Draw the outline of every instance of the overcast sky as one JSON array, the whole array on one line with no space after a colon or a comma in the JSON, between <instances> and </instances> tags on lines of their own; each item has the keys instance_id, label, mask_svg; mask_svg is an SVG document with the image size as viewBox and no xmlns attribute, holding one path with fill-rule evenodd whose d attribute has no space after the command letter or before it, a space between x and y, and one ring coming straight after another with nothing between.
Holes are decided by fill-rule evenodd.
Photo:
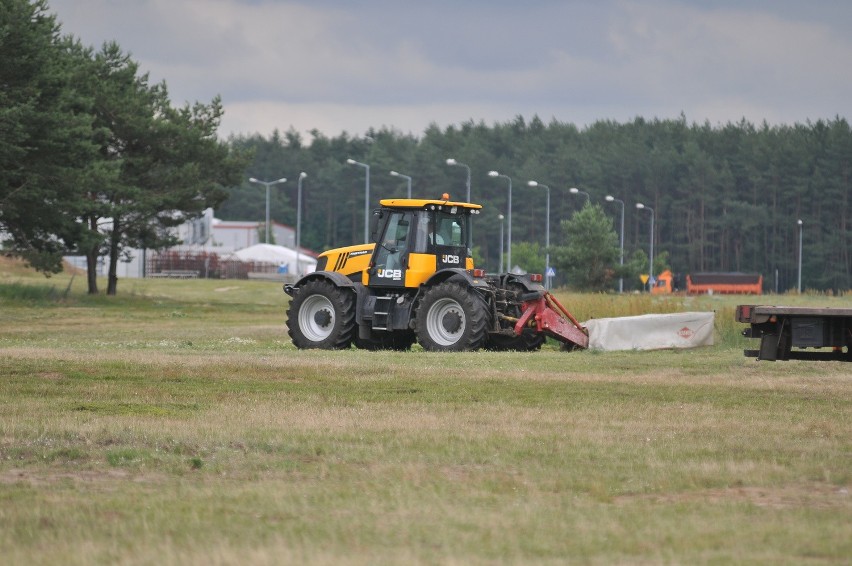
<instances>
[{"instance_id":1,"label":"overcast sky","mask_svg":"<svg viewBox=\"0 0 852 566\"><path fill-rule=\"evenodd\" d=\"M369 128L389 127L419 136L432 122L442 127L467 121L506 122L518 115L577 124L580 128L601 119L674 118L684 113L688 121L722 124L741 120L779 124L849 116L852 100L852 2L845 0L628 1L624 0L453 0L48 0L65 34L73 34L92 47L114 39L156 81L166 80L174 105L222 96L225 110L220 134L270 134L274 129L306 132L315 128L328 136L363 134Z\"/></svg>"}]
</instances>

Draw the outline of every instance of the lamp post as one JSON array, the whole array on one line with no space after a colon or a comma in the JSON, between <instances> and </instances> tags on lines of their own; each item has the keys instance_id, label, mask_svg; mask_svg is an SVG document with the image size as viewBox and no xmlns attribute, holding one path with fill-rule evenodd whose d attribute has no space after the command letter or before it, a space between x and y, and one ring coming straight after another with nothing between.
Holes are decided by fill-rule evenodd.
<instances>
[{"instance_id":1,"label":"lamp post","mask_svg":"<svg viewBox=\"0 0 852 566\"><path fill-rule=\"evenodd\" d=\"M456 160L452 158L446 159L446 164L450 166L457 166L466 168L467 172L466 188L467 192L466 197L466 202L470 202L471 196L471 170L469 166Z\"/></svg>"},{"instance_id":2,"label":"lamp post","mask_svg":"<svg viewBox=\"0 0 852 566\"><path fill-rule=\"evenodd\" d=\"M364 236L364 242L369 244L369 215L370 183L370 165L354 160L350 158L346 160L347 164L359 166L364 168L366 173L365 178L365 203Z\"/></svg>"},{"instance_id":3,"label":"lamp post","mask_svg":"<svg viewBox=\"0 0 852 566\"><path fill-rule=\"evenodd\" d=\"M297 192L297 215L296 238L295 246L296 248L296 275L300 275L300 243L301 221L302 199L302 182L308 175L304 172L300 172L298 179Z\"/></svg>"},{"instance_id":4,"label":"lamp post","mask_svg":"<svg viewBox=\"0 0 852 566\"><path fill-rule=\"evenodd\" d=\"M615 198L608 194L604 199L608 202L615 202L620 203L621 208L620 225L620 266L623 267L624 257L624 223L625 205L623 201ZM623 293L623 277L620 277L619 282L619 293Z\"/></svg>"},{"instance_id":5,"label":"lamp post","mask_svg":"<svg viewBox=\"0 0 852 566\"><path fill-rule=\"evenodd\" d=\"M412 189L412 177L399 173L396 171L390 171L391 176L399 177L403 178L407 180L407 198L411 199Z\"/></svg>"},{"instance_id":6,"label":"lamp post","mask_svg":"<svg viewBox=\"0 0 852 566\"><path fill-rule=\"evenodd\" d=\"M803 231L803 221L798 218L797 223L799 230L799 239L798 262L798 294L801 294L802 288L802 253Z\"/></svg>"},{"instance_id":7,"label":"lamp post","mask_svg":"<svg viewBox=\"0 0 852 566\"><path fill-rule=\"evenodd\" d=\"M248 180L253 183L264 185L266 189L266 196L265 237L265 243L270 243L270 188L272 185L279 184L286 182L287 178L281 178L277 180L268 182L259 180L253 177Z\"/></svg>"},{"instance_id":8,"label":"lamp post","mask_svg":"<svg viewBox=\"0 0 852 566\"><path fill-rule=\"evenodd\" d=\"M498 273L503 273L503 257L504 249L503 245L504 235L504 215L500 214L499 213L498 218L500 222L500 233L499 256L499 264Z\"/></svg>"},{"instance_id":9,"label":"lamp post","mask_svg":"<svg viewBox=\"0 0 852 566\"><path fill-rule=\"evenodd\" d=\"M574 194L580 194L585 195L586 199L586 202L589 203L590 201L590 196L588 192L580 190L577 187L573 187L569 189L569 193Z\"/></svg>"},{"instance_id":10,"label":"lamp post","mask_svg":"<svg viewBox=\"0 0 852 566\"><path fill-rule=\"evenodd\" d=\"M511 256L512 250L512 182L509 176L500 173L497 171L493 170L488 172L489 177L501 177L507 179L508 183L508 211L507 215L508 217L507 240L507 257L508 271L511 272L512 268Z\"/></svg>"},{"instance_id":11,"label":"lamp post","mask_svg":"<svg viewBox=\"0 0 852 566\"><path fill-rule=\"evenodd\" d=\"M641 203L636 203L636 209L644 209L651 212L650 235L650 249L649 272L649 277L648 281L649 285L649 292L653 281L653 271L654 237L654 219L655 215L653 209Z\"/></svg>"},{"instance_id":12,"label":"lamp post","mask_svg":"<svg viewBox=\"0 0 852 566\"><path fill-rule=\"evenodd\" d=\"M531 187L542 187L546 189L546 225L545 248L546 255L545 278L545 288L549 290L550 288L550 256L549 252L550 242L550 187L544 184L539 183L534 180L530 180L527 184Z\"/></svg>"}]
</instances>

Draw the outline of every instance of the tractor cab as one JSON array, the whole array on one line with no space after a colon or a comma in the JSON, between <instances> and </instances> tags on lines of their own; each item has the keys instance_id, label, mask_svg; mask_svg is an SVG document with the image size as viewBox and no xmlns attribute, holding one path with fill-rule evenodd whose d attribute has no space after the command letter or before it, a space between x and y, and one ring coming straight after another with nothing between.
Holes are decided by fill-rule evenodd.
<instances>
[{"instance_id":1,"label":"tractor cab","mask_svg":"<svg viewBox=\"0 0 852 566\"><path fill-rule=\"evenodd\" d=\"M374 210L371 220L371 239L375 244L372 257L368 267L362 274L362 284L372 287L388 287L415 288L425 282L437 271L448 268L474 269L471 251L470 216L479 213L481 206L476 204L452 202L445 193L445 200L405 199L385 199L380 201L382 208Z\"/></svg>"}]
</instances>

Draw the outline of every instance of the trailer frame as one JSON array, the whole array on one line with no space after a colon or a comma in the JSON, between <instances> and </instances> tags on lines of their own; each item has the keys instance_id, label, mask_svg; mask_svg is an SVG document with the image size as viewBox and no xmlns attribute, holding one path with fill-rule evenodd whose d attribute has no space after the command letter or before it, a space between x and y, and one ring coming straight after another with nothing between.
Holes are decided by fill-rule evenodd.
<instances>
[{"instance_id":1,"label":"trailer frame","mask_svg":"<svg viewBox=\"0 0 852 566\"><path fill-rule=\"evenodd\" d=\"M735 314L736 321L751 325L742 333L746 338L760 338L760 346L758 350L748 349L744 350L744 356L770 361L795 359L804 360L831 360L852 362L852 308L798 307L755 305L738 305ZM809 348L818 349L831 348L827 351L813 351Z\"/></svg>"}]
</instances>

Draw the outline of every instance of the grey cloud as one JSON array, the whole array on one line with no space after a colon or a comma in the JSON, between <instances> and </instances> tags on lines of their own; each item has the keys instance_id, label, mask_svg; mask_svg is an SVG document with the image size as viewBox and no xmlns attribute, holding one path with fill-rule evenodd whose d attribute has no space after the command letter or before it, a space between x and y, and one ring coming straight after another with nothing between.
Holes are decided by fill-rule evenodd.
<instances>
[{"instance_id":1,"label":"grey cloud","mask_svg":"<svg viewBox=\"0 0 852 566\"><path fill-rule=\"evenodd\" d=\"M852 9L844 3L803 3L789 1L725 0L711 4L681 0L638 2L617 1L448 2L331 1L148 0L144 1L56 0L51 5L69 32L94 45L115 38L157 80L166 79L174 101L205 100L222 93L228 122L259 131L270 131L271 115L280 129L314 119L333 130L364 130L385 117L406 122L395 125L404 131L420 132L432 121L442 124L467 118L501 122L518 114L586 123L599 119L626 120L638 115L674 117L684 110L690 120L806 120L847 114L852 78L843 71L852 54L846 31L852 20Z\"/></svg>"}]
</instances>

